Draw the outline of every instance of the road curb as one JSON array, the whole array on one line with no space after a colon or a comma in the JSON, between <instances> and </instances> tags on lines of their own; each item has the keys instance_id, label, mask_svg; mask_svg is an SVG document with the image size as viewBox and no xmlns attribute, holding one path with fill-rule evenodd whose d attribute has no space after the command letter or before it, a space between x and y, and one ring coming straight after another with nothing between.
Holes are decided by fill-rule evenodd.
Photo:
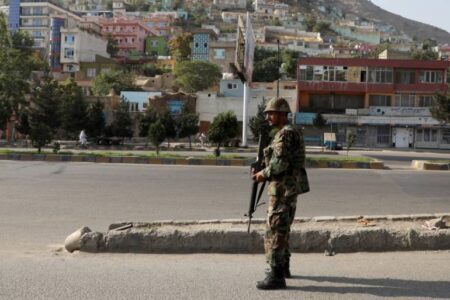
<instances>
[{"instance_id":1,"label":"road curb","mask_svg":"<svg viewBox=\"0 0 450 300\"><path fill-rule=\"evenodd\" d=\"M78 250L86 252L153 253L260 253L263 249L263 240L265 223L265 219L255 219L252 223L251 232L247 233L247 221L239 219L225 220L175 221L168 220L144 223L134 222L124 222L111 224L107 232L95 232L85 229L85 233L80 236L79 243L72 240L72 245L80 245ZM338 253L369 251L430 250L443 250L450 249L450 227L432 230L423 226L426 221L439 220L450 225L450 213L438 214L367 216L296 218L292 227L290 244L292 252L322 252L326 250L332 250Z\"/></svg>"},{"instance_id":2,"label":"road curb","mask_svg":"<svg viewBox=\"0 0 450 300\"><path fill-rule=\"evenodd\" d=\"M0 154L0 160L35 161L62 162L80 162L103 163L116 163L139 164L155 164L178 165L220 166L249 166L254 160L254 158L242 159L207 159L191 157L183 158L167 158L149 157L127 156L103 156L81 155L38 154L30 153L20 154L12 153ZM382 161L364 162L330 161L320 161L307 158L305 164L306 168L331 168L354 169L384 169L384 165Z\"/></svg>"},{"instance_id":3,"label":"road curb","mask_svg":"<svg viewBox=\"0 0 450 300\"><path fill-rule=\"evenodd\" d=\"M450 171L450 163L438 163L430 161L420 160L413 160L411 164L411 167L415 169L422 170L431 170Z\"/></svg>"}]
</instances>

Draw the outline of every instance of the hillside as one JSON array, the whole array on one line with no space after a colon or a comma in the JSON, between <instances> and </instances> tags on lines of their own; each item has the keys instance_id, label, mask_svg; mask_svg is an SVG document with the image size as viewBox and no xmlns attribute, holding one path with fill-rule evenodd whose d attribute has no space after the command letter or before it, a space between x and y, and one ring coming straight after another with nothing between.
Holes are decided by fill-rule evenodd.
<instances>
[{"instance_id":1,"label":"hillside","mask_svg":"<svg viewBox=\"0 0 450 300\"><path fill-rule=\"evenodd\" d=\"M398 31L402 31L411 37L416 37L418 41L421 41L430 38L444 44L446 43L450 43L450 33L434 26L411 20L387 11L377 6L368 0L329 0L321 2L328 6L341 8L345 13L347 17L352 16L356 16L370 20L378 20L384 23L394 26ZM301 5L301 2L307 6L314 5L319 1L301 0L299 1L285 1L293 5ZM316 11L315 7L310 7L311 11Z\"/></svg>"}]
</instances>

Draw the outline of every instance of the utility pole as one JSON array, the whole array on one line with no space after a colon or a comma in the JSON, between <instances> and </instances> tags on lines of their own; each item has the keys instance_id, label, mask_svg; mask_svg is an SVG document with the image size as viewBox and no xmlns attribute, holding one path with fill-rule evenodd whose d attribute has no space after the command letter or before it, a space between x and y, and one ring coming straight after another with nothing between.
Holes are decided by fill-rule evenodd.
<instances>
[{"instance_id":1,"label":"utility pole","mask_svg":"<svg viewBox=\"0 0 450 300\"><path fill-rule=\"evenodd\" d=\"M280 41L281 40L277 39L277 88L276 97L279 98L279 92L280 74Z\"/></svg>"}]
</instances>

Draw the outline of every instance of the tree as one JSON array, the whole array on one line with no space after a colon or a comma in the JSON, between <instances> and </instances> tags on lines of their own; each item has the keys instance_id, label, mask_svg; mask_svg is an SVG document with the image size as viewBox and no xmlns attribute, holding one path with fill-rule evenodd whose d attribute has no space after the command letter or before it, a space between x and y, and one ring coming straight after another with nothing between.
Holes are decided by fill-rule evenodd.
<instances>
[{"instance_id":1,"label":"tree","mask_svg":"<svg viewBox=\"0 0 450 300\"><path fill-rule=\"evenodd\" d=\"M147 63L149 64L146 64L141 67L141 71L145 76L150 77L154 77L154 76L163 74L168 71L153 64Z\"/></svg>"},{"instance_id":2,"label":"tree","mask_svg":"<svg viewBox=\"0 0 450 300\"><path fill-rule=\"evenodd\" d=\"M142 137L148 137L150 125L154 123L158 118L157 114L151 106L148 106L143 116L140 120L139 127L139 136Z\"/></svg>"},{"instance_id":3,"label":"tree","mask_svg":"<svg viewBox=\"0 0 450 300\"><path fill-rule=\"evenodd\" d=\"M60 101L61 93L57 82L53 80L46 74L39 86L35 88L31 96L31 105L29 114L30 136L33 145L38 148L38 152L40 152L42 147L51 141L53 137L60 125Z\"/></svg>"},{"instance_id":4,"label":"tree","mask_svg":"<svg viewBox=\"0 0 450 300\"><path fill-rule=\"evenodd\" d=\"M435 104L430 109L430 111L433 117L434 118L443 124L445 123L450 124L450 96L449 96L442 94L435 94L433 97Z\"/></svg>"},{"instance_id":5,"label":"tree","mask_svg":"<svg viewBox=\"0 0 450 300\"><path fill-rule=\"evenodd\" d=\"M249 127L251 131L255 141L257 141L259 137L260 133L262 129L265 130L269 131L269 124L265 117L264 108L265 110L265 102L264 99L262 103L258 105L258 110L256 116L251 117L249 121Z\"/></svg>"},{"instance_id":6,"label":"tree","mask_svg":"<svg viewBox=\"0 0 450 300\"><path fill-rule=\"evenodd\" d=\"M177 62L186 61L190 59L191 53L191 49L192 35L189 33L183 33L183 34L173 37L169 42L169 47L172 58L173 56Z\"/></svg>"},{"instance_id":7,"label":"tree","mask_svg":"<svg viewBox=\"0 0 450 300\"><path fill-rule=\"evenodd\" d=\"M32 143L32 145L38 149L38 153L41 153L41 149L52 141L54 133L52 128L51 128L45 124L41 123L37 123L32 126L30 132L30 136Z\"/></svg>"},{"instance_id":8,"label":"tree","mask_svg":"<svg viewBox=\"0 0 450 300\"><path fill-rule=\"evenodd\" d=\"M32 70L38 66L38 61L32 57L32 50L33 40L27 33L19 31L15 33L11 33L8 31L6 19L2 13L0 13L0 129L4 129L13 114L19 115L21 107L26 104L25 95L29 93L29 80Z\"/></svg>"},{"instance_id":9,"label":"tree","mask_svg":"<svg viewBox=\"0 0 450 300\"><path fill-rule=\"evenodd\" d=\"M192 149L191 136L196 134L199 130L199 116L196 114L190 113L184 110L183 111L182 113L179 117L179 121L180 137L185 138L183 137L188 137L189 141L189 149Z\"/></svg>"},{"instance_id":10,"label":"tree","mask_svg":"<svg viewBox=\"0 0 450 300\"><path fill-rule=\"evenodd\" d=\"M327 122L323 117L321 113L317 113L316 117L313 121L313 126L318 129L319 129L320 133L320 139L321 143L322 151L324 150L323 145L324 147L323 138L323 129L326 125Z\"/></svg>"},{"instance_id":11,"label":"tree","mask_svg":"<svg viewBox=\"0 0 450 300\"><path fill-rule=\"evenodd\" d=\"M258 82L270 82L274 81L278 79L279 61L277 57L276 56L272 56L264 59L261 61L255 61L253 75L253 81Z\"/></svg>"},{"instance_id":12,"label":"tree","mask_svg":"<svg viewBox=\"0 0 450 300\"><path fill-rule=\"evenodd\" d=\"M89 106L87 113L87 117L86 126L87 135L93 137L98 137L102 135L104 131L106 124L105 115L103 111L104 107L104 104L97 100L96 102L90 105Z\"/></svg>"},{"instance_id":13,"label":"tree","mask_svg":"<svg viewBox=\"0 0 450 300\"><path fill-rule=\"evenodd\" d=\"M352 147L354 144L356 140L356 136L354 132L353 131L349 131L347 134L347 148L346 146L347 153L347 157L349 153L349 151Z\"/></svg>"},{"instance_id":14,"label":"tree","mask_svg":"<svg viewBox=\"0 0 450 300\"><path fill-rule=\"evenodd\" d=\"M295 51L284 49L280 51L280 58L278 58L278 52L276 51L269 50L259 47L255 47L255 57L253 77L253 81L258 82L269 82L274 81L278 79L278 73L279 67L283 66L284 72L288 77L292 78L296 78L297 74L297 64L298 58L304 55L302 52Z\"/></svg>"},{"instance_id":15,"label":"tree","mask_svg":"<svg viewBox=\"0 0 450 300\"><path fill-rule=\"evenodd\" d=\"M317 23L317 21L315 17L311 15L307 15L302 22L304 26L305 25L307 31L313 31Z\"/></svg>"},{"instance_id":16,"label":"tree","mask_svg":"<svg viewBox=\"0 0 450 300\"><path fill-rule=\"evenodd\" d=\"M412 48L412 56L414 59L421 60L437 60L439 56L437 52L433 51L433 47L437 46L437 42L435 40L431 39L427 39L422 42L422 46L421 49L419 49L415 47Z\"/></svg>"},{"instance_id":17,"label":"tree","mask_svg":"<svg viewBox=\"0 0 450 300\"><path fill-rule=\"evenodd\" d=\"M102 73L98 75L94 78L93 83L92 89L94 94L98 96L108 95L113 89L116 95L120 95L120 91L137 91L141 89L134 84L134 77L132 74L120 71L113 71L106 73Z\"/></svg>"},{"instance_id":18,"label":"tree","mask_svg":"<svg viewBox=\"0 0 450 300\"><path fill-rule=\"evenodd\" d=\"M221 113L215 117L210 127L208 132L209 140L217 145L217 152L220 153L220 146L225 144L232 139L237 137L239 133L239 127L236 115L231 111Z\"/></svg>"},{"instance_id":19,"label":"tree","mask_svg":"<svg viewBox=\"0 0 450 300\"><path fill-rule=\"evenodd\" d=\"M113 37L111 33L108 33L107 36L107 53L111 55L111 57L113 57L117 55L118 51L119 51L117 42Z\"/></svg>"},{"instance_id":20,"label":"tree","mask_svg":"<svg viewBox=\"0 0 450 300\"><path fill-rule=\"evenodd\" d=\"M158 116L159 119L163 125L165 129L165 133L166 135L168 148L170 148L170 139L172 139L176 138L177 134L177 123L170 111L169 112L168 110Z\"/></svg>"},{"instance_id":21,"label":"tree","mask_svg":"<svg viewBox=\"0 0 450 300\"><path fill-rule=\"evenodd\" d=\"M87 124L87 104L81 88L72 77L64 82L60 85L62 102L61 105L61 125L62 129L64 129L66 137L73 139L75 139L81 130L86 128Z\"/></svg>"},{"instance_id":22,"label":"tree","mask_svg":"<svg viewBox=\"0 0 450 300\"><path fill-rule=\"evenodd\" d=\"M149 133L149 138L152 143L156 148L156 154L159 155L159 148L161 144L165 139L166 138L166 134L164 126L159 119L156 122L151 125L150 124Z\"/></svg>"},{"instance_id":23,"label":"tree","mask_svg":"<svg viewBox=\"0 0 450 300\"><path fill-rule=\"evenodd\" d=\"M129 102L122 98L119 104L117 109L113 112L113 121L110 126L110 131L113 136L121 137L123 142L126 137L130 138L133 136L133 132L132 128L133 122L129 112Z\"/></svg>"},{"instance_id":24,"label":"tree","mask_svg":"<svg viewBox=\"0 0 450 300\"><path fill-rule=\"evenodd\" d=\"M204 61L184 61L177 64L174 70L175 77L176 77L175 83L188 92L195 92L203 90L208 88L218 83L221 77L221 72L220 68L216 65L212 63Z\"/></svg>"}]
</instances>

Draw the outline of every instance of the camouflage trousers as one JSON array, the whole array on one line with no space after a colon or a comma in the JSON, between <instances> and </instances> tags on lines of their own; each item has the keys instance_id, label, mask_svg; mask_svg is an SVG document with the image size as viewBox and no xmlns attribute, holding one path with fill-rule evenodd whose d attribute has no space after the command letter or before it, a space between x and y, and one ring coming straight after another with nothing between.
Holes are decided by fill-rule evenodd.
<instances>
[{"instance_id":1,"label":"camouflage trousers","mask_svg":"<svg viewBox=\"0 0 450 300\"><path fill-rule=\"evenodd\" d=\"M295 217L297 198L297 194L289 197L283 197L269 196L268 214L266 224L266 230L264 238L264 244L266 259L268 264L273 267L283 265L289 261L291 254L289 248L289 237L290 229Z\"/></svg>"}]
</instances>

